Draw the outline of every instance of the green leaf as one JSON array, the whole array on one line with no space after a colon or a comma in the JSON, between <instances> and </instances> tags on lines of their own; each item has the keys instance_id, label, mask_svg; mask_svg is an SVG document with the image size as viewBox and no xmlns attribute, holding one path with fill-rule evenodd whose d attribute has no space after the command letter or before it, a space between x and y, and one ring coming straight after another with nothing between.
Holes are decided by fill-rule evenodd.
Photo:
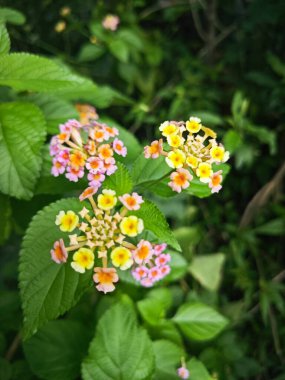
<instances>
[{"instance_id":1,"label":"green leaf","mask_svg":"<svg viewBox=\"0 0 285 380\"><path fill-rule=\"evenodd\" d=\"M63 199L48 206L36 214L32 220L24 238L22 249L20 255L19 276L22 305L24 316L24 338L28 338L37 331L37 329L43 325L48 321L56 318L64 313L77 303L84 291L90 286L92 272L88 271L84 274L80 274L74 271L69 264L70 260L65 264L56 264L51 260L50 251L52 249L54 242L60 238L64 238L67 243L68 237L55 224L56 215L62 210L66 211L71 210L78 213L82 208L82 204L76 199Z\"/></svg>"},{"instance_id":2,"label":"green leaf","mask_svg":"<svg viewBox=\"0 0 285 380\"><path fill-rule=\"evenodd\" d=\"M166 165L164 157L160 157L156 159L146 159L142 153L134 163L131 173L133 178L134 184L143 187L151 186L153 181L157 181L171 172L171 169Z\"/></svg>"},{"instance_id":3,"label":"green leaf","mask_svg":"<svg viewBox=\"0 0 285 380\"><path fill-rule=\"evenodd\" d=\"M78 113L75 108L71 103L67 101L51 95L43 94L38 94L28 97L29 101L30 100L38 106L42 111L45 116L47 125L47 132L50 134L55 134L59 133L59 124L63 123L70 119L78 118Z\"/></svg>"},{"instance_id":4,"label":"green leaf","mask_svg":"<svg viewBox=\"0 0 285 380\"><path fill-rule=\"evenodd\" d=\"M83 45L79 52L77 60L80 62L90 62L95 60L104 54L105 50L106 49L102 46L96 45L90 43L86 43L88 44Z\"/></svg>"},{"instance_id":5,"label":"green leaf","mask_svg":"<svg viewBox=\"0 0 285 380\"><path fill-rule=\"evenodd\" d=\"M82 376L83 380L92 380L96 379L105 380L146 380L150 378L154 369L154 356L152 348L152 344L145 330L137 326L136 316L132 306L125 302L121 302L108 309L98 323L95 338L91 343L88 356L83 363L82 370Z\"/></svg>"},{"instance_id":6,"label":"green leaf","mask_svg":"<svg viewBox=\"0 0 285 380\"><path fill-rule=\"evenodd\" d=\"M26 53L14 53L0 57L0 85L9 86L17 90L26 90L42 92L55 91L62 89L68 89L75 92L83 86L87 85L92 82L74 74L50 60L46 58Z\"/></svg>"},{"instance_id":7,"label":"green leaf","mask_svg":"<svg viewBox=\"0 0 285 380\"><path fill-rule=\"evenodd\" d=\"M0 216L1 214L0 223L0 245L2 245L9 236L11 231L11 208L10 201L9 197L4 195L0 193Z\"/></svg>"},{"instance_id":8,"label":"green leaf","mask_svg":"<svg viewBox=\"0 0 285 380\"><path fill-rule=\"evenodd\" d=\"M85 81L75 89L71 87L60 89L55 93L61 98L67 100L85 101L99 108L108 108L111 104L128 105L132 103L131 99L123 95L109 86L99 86L90 81L84 80Z\"/></svg>"},{"instance_id":9,"label":"green leaf","mask_svg":"<svg viewBox=\"0 0 285 380\"><path fill-rule=\"evenodd\" d=\"M213 254L194 257L188 269L195 279L201 283L201 285L210 290L215 291L217 290L220 284L222 276L222 270L225 259L225 255L222 253L216 253L218 254Z\"/></svg>"},{"instance_id":10,"label":"green leaf","mask_svg":"<svg viewBox=\"0 0 285 380\"><path fill-rule=\"evenodd\" d=\"M21 25L25 23L25 18L24 14L14 9L9 8L5 7L1 7L0 10L0 20L5 23L9 23L17 25Z\"/></svg>"},{"instance_id":11,"label":"green leaf","mask_svg":"<svg viewBox=\"0 0 285 380\"><path fill-rule=\"evenodd\" d=\"M112 54L119 60L123 62L127 62L129 57L129 48L127 43L121 39L112 39L109 45L109 48Z\"/></svg>"},{"instance_id":12,"label":"green leaf","mask_svg":"<svg viewBox=\"0 0 285 380\"><path fill-rule=\"evenodd\" d=\"M132 179L128 170L122 163L118 162L117 163L118 168L115 173L110 176L106 177L105 181L104 181L103 185L105 189L110 189L115 190L117 195L119 196L131 192L133 187Z\"/></svg>"},{"instance_id":13,"label":"green leaf","mask_svg":"<svg viewBox=\"0 0 285 380\"><path fill-rule=\"evenodd\" d=\"M10 49L10 40L8 32L5 25L4 24L0 24L0 55L4 55L9 53Z\"/></svg>"},{"instance_id":14,"label":"green leaf","mask_svg":"<svg viewBox=\"0 0 285 380\"><path fill-rule=\"evenodd\" d=\"M125 164L133 163L134 161L140 153L142 149L142 148L139 142L134 135L112 119L104 116L105 117L100 117L100 121L102 121L111 126L116 127L119 131L119 139L123 141L125 146L127 147L127 156L123 158L121 158ZM120 157L116 158L120 160Z\"/></svg>"},{"instance_id":15,"label":"green leaf","mask_svg":"<svg viewBox=\"0 0 285 380\"><path fill-rule=\"evenodd\" d=\"M237 131L233 130L229 130L225 135L223 141L226 149L231 153L235 152L241 144L242 142L242 140L239 133Z\"/></svg>"},{"instance_id":16,"label":"green leaf","mask_svg":"<svg viewBox=\"0 0 285 380\"><path fill-rule=\"evenodd\" d=\"M153 343L153 347L155 356L156 369L154 377L154 380L177 380L178 378L177 374L177 370L180 366L180 361L184 354L183 350L178 346L170 341L164 340L158 340Z\"/></svg>"},{"instance_id":17,"label":"green leaf","mask_svg":"<svg viewBox=\"0 0 285 380\"><path fill-rule=\"evenodd\" d=\"M148 323L150 325L154 326L158 325L161 320L165 317L165 308L163 302L159 300L148 298L138 301L137 306L139 311L144 321Z\"/></svg>"},{"instance_id":18,"label":"green leaf","mask_svg":"<svg viewBox=\"0 0 285 380\"><path fill-rule=\"evenodd\" d=\"M190 376L191 380L213 380L213 378L211 377L203 363L195 358L192 358L191 360L187 362L187 367L190 373Z\"/></svg>"},{"instance_id":19,"label":"green leaf","mask_svg":"<svg viewBox=\"0 0 285 380\"><path fill-rule=\"evenodd\" d=\"M256 228L255 229L254 231L258 234L265 235L276 236L283 235L284 233L285 227L285 223L284 219L280 218L278 218L270 221Z\"/></svg>"},{"instance_id":20,"label":"green leaf","mask_svg":"<svg viewBox=\"0 0 285 380\"><path fill-rule=\"evenodd\" d=\"M213 338L219 334L226 326L228 324L228 320L212 308L204 304L200 303L188 303L180 307L176 314L173 318L174 322L178 324L184 334L189 338L193 340L202 341L208 340Z\"/></svg>"},{"instance_id":21,"label":"green leaf","mask_svg":"<svg viewBox=\"0 0 285 380\"><path fill-rule=\"evenodd\" d=\"M183 344L181 334L179 330L172 320L164 319L160 321L160 323L152 327L148 326L148 330L150 333L152 338L157 339L165 339L170 341L176 344L181 345Z\"/></svg>"},{"instance_id":22,"label":"green leaf","mask_svg":"<svg viewBox=\"0 0 285 380\"><path fill-rule=\"evenodd\" d=\"M24 349L25 355L30 366L34 373L40 378L51 380L74 379L79 378L81 362L88 349L88 331L85 326L76 321L64 320L52 321L42 328L39 332L24 343Z\"/></svg>"},{"instance_id":23,"label":"green leaf","mask_svg":"<svg viewBox=\"0 0 285 380\"><path fill-rule=\"evenodd\" d=\"M140 313L143 319L149 324L154 326L159 324L166 314L166 312L172 303L172 296L170 291L164 287L160 289L154 289L148 293L148 297L138 302L137 301L137 306Z\"/></svg>"},{"instance_id":24,"label":"green leaf","mask_svg":"<svg viewBox=\"0 0 285 380\"><path fill-rule=\"evenodd\" d=\"M1 163L0 172L0 190L4 193L22 199L28 199L32 197L36 181L40 173L41 165L42 161L41 156L41 151L46 135L46 127L43 115L39 109L34 105L27 103L4 103L0 105L0 159Z\"/></svg>"},{"instance_id":25,"label":"green leaf","mask_svg":"<svg viewBox=\"0 0 285 380\"><path fill-rule=\"evenodd\" d=\"M140 218L143 219L145 228L146 229L154 233L161 241L166 243L170 245L177 250L181 250L180 246L173 234L163 214L155 204L150 201L145 199L141 207L138 211L133 211L132 214L136 215Z\"/></svg>"}]
</instances>

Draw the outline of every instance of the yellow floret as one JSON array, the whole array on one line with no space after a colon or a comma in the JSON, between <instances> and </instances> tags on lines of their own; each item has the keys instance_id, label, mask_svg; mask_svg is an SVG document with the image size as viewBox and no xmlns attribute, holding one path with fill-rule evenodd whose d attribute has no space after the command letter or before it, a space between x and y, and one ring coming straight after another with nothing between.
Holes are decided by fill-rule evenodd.
<instances>
[{"instance_id":1,"label":"yellow floret","mask_svg":"<svg viewBox=\"0 0 285 380\"><path fill-rule=\"evenodd\" d=\"M167 137L173 134L177 134L179 130L179 129L176 125L172 124L170 124L166 122L166 123L161 124L161 127L160 125L159 129L162 133L163 136Z\"/></svg>"},{"instance_id":2,"label":"yellow floret","mask_svg":"<svg viewBox=\"0 0 285 380\"><path fill-rule=\"evenodd\" d=\"M134 237L141 233L144 227L143 220L138 218L137 217L132 215L133 216L125 217L124 217L120 224L120 228L122 233L131 237Z\"/></svg>"},{"instance_id":3,"label":"yellow floret","mask_svg":"<svg viewBox=\"0 0 285 380\"><path fill-rule=\"evenodd\" d=\"M56 217L56 222L55 220L56 225L59 225L60 230L64 232L72 232L76 227L79 221L79 217L72 211L70 210L65 213L64 211L60 211L60 212Z\"/></svg>"},{"instance_id":4,"label":"yellow floret","mask_svg":"<svg viewBox=\"0 0 285 380\"><path fill-rule=\"evenodd\" d=\"M112 263L115 267L120 267L121 270L125 270L129 268L133 263L132 256L130 250L124 247L118 247L114 249L113 249L111 253L111 257Z\"/></svg>"},{"instance_id":5,"label":"yellow floret","mask_svg":"<svg viewBox=\"0 0 285 380\"><path fill-rule=\"evenodd\" d=\"M110 210L115 207L116 203L117 203L117 199L115 191L106 189L101 192L103 193L98 196L98 207L103 210Z\"/></svg>"},{"instance_id":6,"label":"yellow floret","mask_svg":"<svg viewBox=\"0 0 285 380\"><path fill-rule=\"evenodd\" d=\"M182 145L183 145L184 140L185 139L180 136L176 134L173 134L169 136L168 135L167 140L168 144L172 147L177 148L181 146Z\"/></svg>"},{"instance_id":7,"label":"yellow floret","mask_svg":"<svg viewBox=\"0 0 285 380\"><path fill-rule=\"evenodd\" d=\"M190 120L186 122L186 129L191 133L198 133L202 126L201 124L201 120L199 118L195 117L190 117Z\"/></svg>"},{"instance_id":8,"label":"yellow floret","mask_svg":"<svg viewBox=\"0 0 285 380\"><path fill-rule=\"evenodd\" d=\"M220 146L215 146L210 150L210 154L213 159L218 162L222 162L224 158L225 152L225 151L224 147Z\"/></svg>"},{"instance_id":9,"label":"yellow floret","mask_svg":"<svg viewBox=\"0 0 285 380\"><path fill-rule=\"evenodd\" d=\"M206 163L200 163L196 171L197 176L200 177L200 181L203 182L208 182L210 178L213 174L213 172L210 164Z\"/></svg>"},{"instance_id":10,"label":"yellow floret","mask_svg":"<svg viewBox=\"0 0 285 380\"><path fill-rule=\"evenodd\" d=\"M194 169L197 168L199 162L197 157L196 157L192 155L188 156L186 160L186 164L190 166L190 167Z\"/></svg>"},{"instance_id":11,"label":"yellow floret","mask_svg":"<svg viewBox=\"0 0 285 380\"><path fill-rule=\"evenodd\" d=\"M167 157L166 158L166 163L172 168L181 168L185 162L186 158L185 153L182 151L178 149L177 150L169 152Z\"/></svg>"},{"instance_id":12,"label":"yellow floret","mask_svg":"<svg viewBox=\"0 0 285 380\"><path fill-rule=\"evenodd\" d=\"M86 269L90 269L93 267L94 263L94 254L90 249L84 248L80 248L79 250L74 253L73 258L71 265L74 270L80 273L84 273Z\"/></svg>"}]
</instances>

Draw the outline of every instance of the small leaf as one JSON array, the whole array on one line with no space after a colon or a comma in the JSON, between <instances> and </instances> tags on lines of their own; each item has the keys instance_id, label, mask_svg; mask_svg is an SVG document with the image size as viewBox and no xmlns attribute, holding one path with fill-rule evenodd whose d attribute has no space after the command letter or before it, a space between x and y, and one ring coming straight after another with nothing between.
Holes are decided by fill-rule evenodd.
<instances>
[{"instance_id":1,"label":"small leaf","mask_svg":"<svg viewBox=\"0 0 285 380\"><path fill-rule=\"evenodd\" d=\"M8 32L5 26L5 25L0 23L0 55L4 55L9 53L10 49L10 40Z\"/></svg>"},{"instance_id":2,"label":"small leaf","mask_svg":"<svg viewBox=\"0 0 285 380\"><path fill-rule=\"evenodd\" d=\"M257 227L254 231L258 234L265 235L276 236L283 235L285 230L285 223L284 219L280 218L278 218L270 221L262 225Z\"/></svg>"},{"instance_id":3,"label":"small leaf","mask_svg":"<svg viewBox=\"0 0 285 380\"><path fill-rule=\"evenodd\" d=\"M153 181L158 181L172 171L167 165L164 157L160 157L156 159L146 159L142 153L134 163L131 173L135 184L144 187L151 185Z\"/></svg>"},{"instance_id":4,"label":"small leaf","mask_svg":"<svg viewBox=\"0 0 285 380\"><path fill-rule=\"evenodd\" d=\"M118 168L115 173L110 176L106 177L105 181L104 181L103 185L105 189L110 189L115 190L117 195L119 196L131 192L133 187L132 180L132 179L128 170L122 163L118 162L117 163Z\"/></svg>"},{"instance_id":5,"label":"small leaf","mask_svg":"<svg viewBox=\"0 0 285 380\"><path fill-rule=\"evenodd\" d=\"M32 197L35 184L40 172L42 162L41 151L46 135L46 127L43 115L39 109L35 105L27 103L4 103L0 105L0 159L1 163L0 172L0 190L4 193L22 199L28 199Z\"/></svg>"},{"instance_id":6,"label":"small leaf","mask_svg":"<svg viewBox=\"0 0 285 380\"><path fill-rule=\"evenodd\" d=\"M226 149L231 153L235 152L238 148L241 145L242 141L240 134L237 131L233 130L229 130L224 136L223 141Z\"/></svg>"},{"instance_id":7,"label":"small leaf","mask_svg":"<svg viewBox=\"0 0 285 380\"><path fill-rule=\"evenodd\" d=\"M164 340L158 340L153 343L153 347L155 356L156 369L154 377L154 380L178 380L177 370L180 366L180 362L181 358L184 354L183 350L178 346L170 341Z\"/></svg>"},{"instance_id":8,"label":"small leaf","mask_svg":"<svg viewBox=\"0 0 285 380\"><path fill-rule=\"evenodd\" d=\"M219 286L221 281L222 273L221 273L225 259L225 255L222 253L215 254L205 255L194 257L189 267L189 271L193 276L196 279L201 283L201 285L210 290L215 291L217 290Z\"/></svg>"},{"instance_id":9,"label":"small leaf","mask_svg":"<svg viewBox=\"0 0 285 380\"><path fill-rule=\"evenodd\" d=\"M90 346L88 356L83 363L82 368L82 376L83 380L92 380L96 379L105 380L145 380L151 378L154 368L154 356L152 348L152 344L145 330L137 326L136 316L132 306L125 302L121 302L108 309L98 323L95 337Z\"/></svg>"},{"instance_id":10,"label":"small leaf","mask_svg":"<svg viewBox=\"0 0 285 380\"><path fill-rule=\"evenodd\" d=\"M123 62L127 62L129 57L129 51L128 44L124 41L121 39L112 39L109 45L109 48L112 54L119 60Z\"/></svg>"},{"instance_id":11,"label":"small leaf","mask_svg":"<svg viewBox=\"0 0 285 380\"><path fill-rule=\"evenodd\" d=\"M26 53L14 53L0 57L0 85L9 86L17 90L26 90L43 92L64 89L68 88L75 92L78 90L78 87L87 85L92 82L85 79L70 72L61 66L46 58Z\"/></svg>"},{"instance_id":12,"label":"small leaf","mask_svg":"<svg viewBox=\"0 0 285 380\"><path fill-rule=\"evenodd\" d=\"M21 25L25 23L25 17L23 13L22 13L17 10L5 7L0 7L0 20L5 23L9 23L17 25Z\"/></svg>"},{"instance_id":13,"label":"small leaf","mask_svg":"<svg viewBox=\"0 0 285 380\"><path fill-rule=\"evenodd\" d=\"M187 367L190 373L190 376L191 380L213 380L213 378L211 377L203 363L195 358L192 358L191 360L187 362Z\"/></svg>"},{"instance_id":14,"label":"small leaf","mask_svg":"<svg viewBox=\"0 0 285 380\"><path fill-rule=\"evenodd\" d=\"M143 219L145 228L146 229L154 233L161 241L166 243L170 245L177 250L181 250L180 246L173 234L164 216L155 204L150 201L145 199L141 207L138 211L134 211L131 213Z\"/></svg>"},{"instance_id":15,"label":"small leaf","mask_svg":"<svg viewBox=\"0 0 285 380\"><path fill-rule=\"evenodd\" d=\"M149 324L154 326L159 324L165 316L168 309L172 303L172 296L170 291L164 287L160 289L154 289L148 293L147 298L137 302L137 306L140 313L143 319Z\"/></svg>"},{"instance_id":16,"label":"small leaf","mask_svg":"<svg viewBox=\"0 0 285 380\"><path fill-rule=\"evenodd\" d=\"M225 327L228 323L228 320L212 308L204 304L200 303L188 303L180 307L176 314L173 318L174 322L178 324L182 331L188 338L199 341L203 341L208 340L213 338L221 332Z\"/></svg>"},{"instance_id":17,"label":"small leaf","mask_svg":"<svg viewBox=\"0 0 285 380\"><path fill-rule=\"evenodd\" d=\"M34 373L40 378L50 380L75 379L79 377L80 373L80 368L81 362L88 349L89 336L88 331L83 325L76 321L64 320L59 320L50 322L45 326L35 335L24 344L24 352L30 366Z\"/></svg>"},{"instance_id":18,"label":"small leaf","mask_svg":"<svg viewBox=\"0 0 285 380\"><path fill-rule=\"evenodd\" d=\"M24 314L24 338L28 338L37 331L37 329L43 325L48 321L56 318L64 313L77 303L84 291L90 286L92 271L88 271L84 274L79 274L72 269L69 262L65 264L56 264L51 260L50 251L52 249L54 242L60 238L68 239L68 235L63 233L55 224L56 215L62 210L66 211L71 210L78 213L82 208L82 204L76 199L63 199L48 206L36 214L32 220L24 238L22 249L20 254L19 277L22 306Z\"/></svg>"},{"instance_id":19,"label":"small leaf","mask_svg":"<svg viewBox=\"0 0 285 380\"><path fill-rule=\"evenodd\" d=\"M148 298L138 301L137 306L139 311L144 321L148 323L149 325L154 326L158 325L160 322L165 316L165 308L163 302L159 300Z\"/></svg>"}]
</instances>

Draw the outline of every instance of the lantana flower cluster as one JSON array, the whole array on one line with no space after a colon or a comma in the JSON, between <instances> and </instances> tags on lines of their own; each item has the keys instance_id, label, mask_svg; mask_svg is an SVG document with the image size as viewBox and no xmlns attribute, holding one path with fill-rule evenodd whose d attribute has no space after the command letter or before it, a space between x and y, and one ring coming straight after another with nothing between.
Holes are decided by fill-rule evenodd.
<instances>
[{"instance_id":1,"label":"lantana flower cluster","mask_svg":"<svg viewBox=\"0 0 285 380\"><path fill-rule=\"evenodd\" d=\"M53 158L53 163L51 171L52 175L57 177L63 173L69 181L77 182L87 171L87 178L90 186L98 190L106 177L114 173L117 169L116 161L114 156L115 154L125 157L127 153L127 149L124 145L122 141L117 138L119 134L118 129L99 122L95 120L97 114L91 109L82 109L82 105L79 110L81 119L87 124L83 124L75 119L69 120L66 123L59 126L60 133L52 137L50 144L50 153Z\"/></svg>"},{"instance_id":2,"label":"lantana flower cluster","mask_svg":"<svg viewBox=\"0 0 285 380\"><path fill-rule=\"evenodd\" d=\"M199 118L195 117L191 117L187 122L166 121L160 125L159 129L163 137L161 139L153 141L150 146L144 147L144 153L145 157L155 159L161 156L165 156L165 160L167 164L173 171L170 175L170 181L168 184L173 190L179 193L184 189L188 188L195 175L202 183L207 183L212 193L216 193L221 190L223 181L222 170L214 171L213 164L220 164L226 162L229 158L229 154L221 143L218 143L216 139L217 135L213 130L204 126Z\"/></svg>"},{"instance_id":3,"label":"lantana flower cluster","mask_svg":"<svg viewBox=\"0 0 285 380\"><path fill-rule=\"evenodd\" d=\"M83 207L78 214L71 210L58 212L55 222L61 231L69 233L69 246L65 246L63 239L56 241L51 252L51 259L58 264L67 263L68 255L72 252L71 266L77 273L84 273L88 270L94 270L93 277L97 290L107 293L113 291L119 279L117 268L124 271L130 269L135 279L139 281L143 286L149 287L169 273L170 269L169 265L170 255L164 252L166 248L166 244L155 245L146 240L140 239L137 245L130 240L140 236L144 229L144 221L130 212L139 210L143 201L142 197L135 192L117 197L115 190L105 189L98 196L96 202L93 197L96 191L93 187L88 187L80 196L81 201L89 200L91 208ZM117 208L118 204L122 207Z\"/></svg>"}]
</instances>

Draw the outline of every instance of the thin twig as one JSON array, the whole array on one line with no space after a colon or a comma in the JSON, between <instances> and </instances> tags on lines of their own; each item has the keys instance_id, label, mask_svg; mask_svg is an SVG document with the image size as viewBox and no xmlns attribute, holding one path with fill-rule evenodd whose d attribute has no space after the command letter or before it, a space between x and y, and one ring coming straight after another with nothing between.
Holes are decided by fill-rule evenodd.
<instances>
[{"instance_id":1,"label":"thin twig","mask_svg":"<svg viewBox=\"0 0 285 380\"><path fill-rule=\"evenodd\" d=\"M15 337L10 346L5 356L6 360L11 361L13 358L19 346L21 341L21 336L19 332Z\"/></svg>"}]
</instances>

